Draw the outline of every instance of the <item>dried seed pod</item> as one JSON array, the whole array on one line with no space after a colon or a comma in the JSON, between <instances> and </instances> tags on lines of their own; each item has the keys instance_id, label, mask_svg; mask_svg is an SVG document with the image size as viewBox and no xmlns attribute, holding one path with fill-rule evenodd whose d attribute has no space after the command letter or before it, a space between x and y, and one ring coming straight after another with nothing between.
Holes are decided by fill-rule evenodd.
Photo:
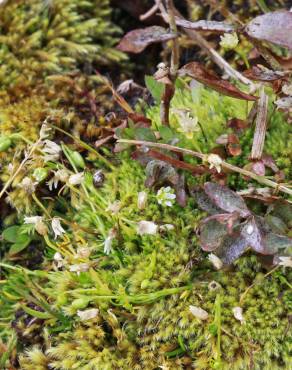
<instances>
[{"instance_id":1,"label":"dried seed pod","mask_svg":"<svg viewBox=\"0 0 292 370\"><path fill-rule=\"evenodd\" d=\"M105 176L102 170L97 170L93 175L93 181L94 185L96 188L100 188L103 184L105 180Z\"/></svg>"}]
</instances>

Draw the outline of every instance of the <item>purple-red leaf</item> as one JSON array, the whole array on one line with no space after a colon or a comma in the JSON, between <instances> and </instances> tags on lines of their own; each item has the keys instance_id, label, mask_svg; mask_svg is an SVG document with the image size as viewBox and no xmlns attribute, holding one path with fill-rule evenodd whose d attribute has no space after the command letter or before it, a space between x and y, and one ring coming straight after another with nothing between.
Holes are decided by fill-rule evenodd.
<instances>
[{"instance_id":1,"label":"purple-red leaf","mask_svg":"<svg viewBox=\"0 0 292 370\"><path fill-rule=\"evenodd\" d=\"M199 208L205 211L209 214L211 215L218 214L222 212L222 210L214 204L207 194L200 188L195 188L190 191L192 196L196 199L196 201L198 204Z\"/></svg>"},{"instance_id":2,"label":"purple-red leaf","mask_svg":"<svg viewBox=\"0 0 292 370\"><path fill-rule=\"evenodd\" d=\"M197 62L191 62L182 67L179 71L179 75L182 76L187 75L194 79L211 88L223 94L234 98L246 100L250 101L254 101L258 99L257 97L244 93L229 82L220 78L212 72L208 70Z\"/></svg>"},{"instance_id":3,"label":"purple-red leaf","mask_svg":"<svg viewBox=\"0 0 292 370\"><path fill-rule=\"evenodd\" d=\"M261 15L255 18L250 22L248 24L245 29L246 33L252 38L266 41L286 47L292 50L292 12L288 11L275 11L277 12L272 12Z\"/></svg>"},{"instance_id":4,"label":"purple-red leaf","mask_svg":"<svg viewBox=\"0 0 292 370\"><path fill-rule=\"evenodd\" d=\"M138 53L142 52L147 46L153 43L162 42L167 41L178 36L173 33L168 32L168 30L162 27L158 26L152 26L145 28L141 29L137 29L129 32L123 37L117 47L120 50L125 52Z\"/></svg>"},{"instance_id":5,"label":"purple-red leaf","mask_svg":"<svg viewBox=\"0 0 292 370\"><path fill-rule=\"evenodd\" d=\"M231 213L236 212L242 217L246 217L250 215L250 212L247 207L243 199L238 194L231 190L227 187L216 183L211 182L207 182L204 186L205 191L208 196L213 202L215 205L226 212Z\"/></svg>"}]
</instances>

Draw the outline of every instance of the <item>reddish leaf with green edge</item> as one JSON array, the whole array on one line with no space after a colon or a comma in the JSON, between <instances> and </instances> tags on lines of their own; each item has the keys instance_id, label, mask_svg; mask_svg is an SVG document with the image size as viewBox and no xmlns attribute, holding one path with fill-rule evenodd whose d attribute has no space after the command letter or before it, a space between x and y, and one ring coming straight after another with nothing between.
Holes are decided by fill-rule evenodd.
<instances>
[{"instance_id":1,"label":"reddish leaf with green edge","mask_svg":"<svg viewBox=\"0 0 292 370\"><path fill-rule=\"evenodd\" d=\"M258 98L252 95L247 94L243 92L229 82L220 78L215 74L211 71L207 70L207 69L197 62L191 62L180 68L179 73L180 76L184 76L186 75L194 79L224 95L226 95L237 99L241 99L250 101L254 101L258 99Z\"/></svg>"},{"instance_id":2,"label":"reddish leaf with green edge","mask_svg":"<svg viewBox=\"0 0 292 370\"><path fill-rule=\"evenodd\" d=\"M227 149L228 153L233 156L239 156L242 152L240 142L236 134L228 134L228 138Z\"/></svg>"},{"instance_id":3,"label":"reddish leaf with green edge","mask_svg":"<svg viewBox=\"0 0 292 370\"><path fill-rule=\"evenodd\" d=\"M245 28L245 31L249 37L254 38L260 40L267 41L281 46L286 47L292 50L292 12L288 11L275 11L261 15L255 18L250 22L249 22Z\"/></svg>"},{"instance_id":4,"label":"reddish leaf with green edge","mask_svg":"<svg viewBox=\"0 0 292 370\"><path fill-rule=\"evenodd\" d=\"M189 190L191 194L195 199L200 209L205 211L209 214L212 215L221 213L223 211L218 207L217 207L205 192L204 190L198 187Z\"/></svg>"},{"instance_id":5,"label":"reddish leaf with green edge","mask_svg":"<svg viewBox=\"0 0 292 370\"><path fill-rule=\"evenodd\" d=\"M128 32L121 40L117 47L120 50L125 52L138 53L142 52L148 45L159 42L163 42L176 38L176 34L168 32L168 30L160 26L151 26L142 29L138 29Z\"/></svg>"},{"instance_id":6,"label":"reddish leaf with green edge","mask_svg":"<svg viewBox=\"0 0 292 370\"><path fill-rule=\"evenodd\" d=\"M227 187L213 182L207 182L204 186L205 191L211 200L215 205L226 212L231 213L236 212L242 217L246 217L250 215L250 212L247 207L243 199L238 194L231 190Z\"/></svg>"},{"instance_id":7,"label":"reddish leaf with green edge","mask_svg":"<svg viewBox=\"0 0 292 370\"><path fill-rule=\"evenodd\" d=\"M221 244L224 238L227 234L227 226L224 224L220 222L215 218L211 218L204 220L200 225L199 229L200 233L200 243L201 247L204 251L208 251L210 252L215 250L220 247Z\"/></svg>"},{"instance_id":8,"label":"reddish leaf with green edge","mask_svg":"<svg viewBox=\"0 0 292 370\"><path fill-rule=\"evenodd\" d=\"M285 74L281 71L276 71L270 70L266 68L265 67L261 68L257 66L254 66L250 69L246 70L243 74L248 78L252 80L267 82L270 81L274 81L285 78Z\"/></svg>"},{"instance_id":9,"label":"reddish leaf with green edge","mask_svg":"<svg viewBox=\"0 0 292 370\"><path fill-rule=\"evenodd\" d=\"M245 252L248 248L248 244L246 240L240 236L235 232L231 235L226 235L223 239L221 245L216 252L218 256L222 261L224 265L230 265L243 254L245 253Z\"/></svg>"}]
</instances>

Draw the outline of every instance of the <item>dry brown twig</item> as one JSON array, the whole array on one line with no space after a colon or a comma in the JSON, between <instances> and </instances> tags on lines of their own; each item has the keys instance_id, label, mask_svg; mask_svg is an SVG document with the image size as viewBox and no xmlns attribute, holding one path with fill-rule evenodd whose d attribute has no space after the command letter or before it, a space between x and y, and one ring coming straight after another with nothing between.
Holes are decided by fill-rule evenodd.
<instances>
[{"instance_id":1,"label":"dry brown twig","mask_svg":"<svg viewBox=\"0 0 292 370\"><path fill-rule=\"evenodd\" d=\"M260 159L262 155L264 147L265 138L267 126L268 103L268 97L265 92L263 87L262 85L260 92L260 99L258 103L258 108L256 120L256 125L253 140L251 155L251 159L255 160L256 159Z\"/></svg>"}]
</instances>

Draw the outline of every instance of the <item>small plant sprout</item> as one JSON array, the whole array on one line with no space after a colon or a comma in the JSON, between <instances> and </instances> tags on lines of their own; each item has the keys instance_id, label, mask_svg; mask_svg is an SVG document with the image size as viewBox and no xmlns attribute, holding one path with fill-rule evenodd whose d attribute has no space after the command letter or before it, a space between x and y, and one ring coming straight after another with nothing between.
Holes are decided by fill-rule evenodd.
<instances>
[{"instance_id":1,"label":"small plant sprout","mask_svg":"<svg viewBox=\"0 0 292 370\"><path fill-rule=\"evenodd\" d=\"M38 167L40 168L36 168L33 173L33 178L39 183L46 179L48 175L48 170L46 168Z\"/></svg>"},{"instance_id":2,"label":"small plant sprout","mask_svg":"<svg viewBox=\"0 0 292 370\"><path fill-rule=\"evenodd\" d=\"M165 187L161 187L158 191L156 196L158 204L165 206L172 207L176 198L176 196L174 193L174 189L173 189L169 186Z\"/></svg>"},{"instance_id":3,"label":"small plant sprout","mask_svg":"<svg viewBox=\"0 0 292 370\"><path fill-rule=\"evenodd\" d=\"M221 166L223 161L222 160L220 156L212 153L207 156L207 162L210 164L209 169L216 168L217 172L220 173L221 171Z\"/></svg>"},{"instance_id":4,"label":"small plant sprout","mask_svg":"<svg viewBox=\"0 0 292 370\"><path fill-rule=\"evenodd\" d=\"M158 231L158 225L153 222L149 221L140 221L137 226L137 233L140 235L155 235Z\"/></svg>"},{"instance_id":5,"label":"small plant sprout","mask_svg":"<svg viewBox=\"0 0 292 370\"><path fill-rule=\"evenodd\" d=\"M195 317L198 319L203 320L203 321L208 319L209 315L208 312L201 308L196 306L190 305L189 308L190 313Z\"/></svg>"},{"instance_id":6,"label":"small plant sprout","mask_svg":"<svg viewBox=\"0 0 292 370\"><path fill-rule=\"evenodd\" d=\"M46 139L44 142L44 146L42 150L45 153L44 158L45 162L49 162L50 161L54 162L58 160L61 152L62 151L61 146L50 140Z\"/></svg>"},{"instance_id":7,"label":"small plant sprout","mask_svg":"<svg viewBox=\"0 0 292 370\"><path fill-rule=\"evenodd\" d=\"M84 311L79 310L78 309L77 314L82 322L83 321L91 320L97 317L99 313L99 310L97 309L91 308L93 309L82 310Z\"/></svg>"},{"instance_id":8,"label":"small plant sprout","mask_svg":"<svg viewBox=\"0 0 292 370\"><path fill-rule=\"evenodd\" d=\"M57 238L65 233L65 231L61 225L60 219L57 217L55 217L52 219L51 226L54 233L54 238L57 239Z\"/></svg>"},{"instance_id":9,"label":"small plant sprout","mask_svg":"<svg viewBox=\"0 0 292 370\"><path fill-rule=\"evenodd\" d=\"M227 50L231 50L236 48L239 42L239 40L237 34L235 33L229 34L231 33L226 33L222 36L220 36L221 41L220 42L221 47Z\"/></svg>"},{"instance_id":10,"label":"small plant sprout","mask_svg":"<svg viewBox=\"0 0 292 370\"><path fill-rule=\"evenodd\" d=\"M41 235L46 235L48 231L48 229L46 225L43 220L43 217L41 216L25 216L24 219L24 224L30 224L34 225L35 230Z\"/></svg>"}]
</instances>

